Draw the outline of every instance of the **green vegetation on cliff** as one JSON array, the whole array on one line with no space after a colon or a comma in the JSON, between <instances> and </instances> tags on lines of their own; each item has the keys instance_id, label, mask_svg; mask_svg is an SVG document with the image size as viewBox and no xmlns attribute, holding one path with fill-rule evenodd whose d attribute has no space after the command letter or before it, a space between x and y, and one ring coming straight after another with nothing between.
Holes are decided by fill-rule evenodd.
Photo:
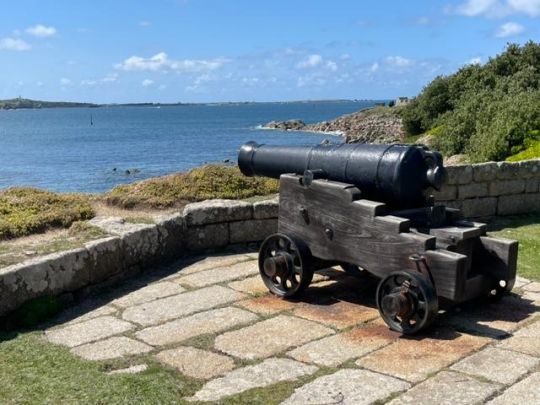
<instances>
[{"instance_id":1,"label":"green vegetation on cliff","mask_svg":"<svg viewBox=\"0 0 540 405\"><path fill-rule=\"evenodd\" d=\"M126 208L140 207L149 208L164 208L176 206L191 202L214 198L235 199L242 199L257 196L278 193L278 184L277 180L260 177L245 177L236 166L216 165L209 165L197 168L185 173L178 173L162 177L154 178L131 184L118 186L106 195L105 199L108 204Z\"/></svg>"},{"instance_id":2,"label":"green vegetation on cliff","mask_svg":"<svg viewBox=\"0 0 540 405\"><path fill-rule=\"evenodd\" d=\"M0 241L33 234L56 228L69 228L74 222L89 219L102 210L104 203L112 209L159 209L183 206L188 203L209 199L241 199L278 193L278 180L259 177L254 178L242 175L237 167L217 164L195 168L190 171L150 179L130 184L118 186L104 195L62 194L31 188L11 188L0 190ZM130 217L130 221L140 222L142 218Z\"/></svg>"},{"instance_id":3,"label":"green vegetation on cliff","mask_svg":"<svg viewBox=\"0 0 540 405\"><path fill-rule=\"evenodd\" d=\"M11 188L0 191L0 240L18 237L44 231L50 228L59 227L69 227L75 221L90 219L94 214L93 208L86 197L67 194L58 194L32 188Z\"/></svg>"},{"instance_id":4,"label":"green vegetation on cliff","mask_svg":"<svg viewBox=\"0 0 540 405\"><path fill-rule=\"evenodd\" d=\"M474 64L466 65L453 75L438 77L425 87L418 97L402 109L403 124L408 135L414 135L430 132L436 133L432 137L432 146L442 151L446 156L467 153L472 161L503 160L534 146L540 139L538 133L540 126L540 44L531 41L522 46L510 44L503 53L491 59L484 65ZM527 155L531 158L540 156L533 153L537 148Z\"/></svg>"}]
</instances>

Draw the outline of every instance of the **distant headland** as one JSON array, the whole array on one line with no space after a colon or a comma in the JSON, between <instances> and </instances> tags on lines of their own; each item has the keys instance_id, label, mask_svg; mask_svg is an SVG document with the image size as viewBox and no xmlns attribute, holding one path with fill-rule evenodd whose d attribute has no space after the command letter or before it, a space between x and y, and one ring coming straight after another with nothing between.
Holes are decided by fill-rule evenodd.
<instances>
[{"instance_id":1,"label":"distant headland","mask_svg":"<svg viewBox=\"0 0 540 405\"><path fill-rule=\"evenodd\" d=\"M100 104L80 102L51 101L36 100L18 97L18 98L0 100L0 110L21 109L63 108L76 108L85 107L89 108L110 107L153 107L170 106L205 105L239 105L265 103L268 104L284 104L307 103L315 103L320 102L329 103L360 102L372 100L352 100L346 99L324 100L308 100L286 101L272 101L266 102L244 101L215 102L207 103L186 103L182 102L170 103L155 103L151 102L131 103L116 103Z\"/></svg>"},{"instance_id":2,"label":"distant headland","mask_svg":"<svg viewBox=\"0 0 540 405\"><path fill-rule=\"evenodd\" d=\"M19 98L0 100L0 109L29 109L52 108L81 107L97 107L98 105L90 103L70 102L64 102L62 101L58 102L35 100L27 99L18 97Z\"/></svg>"}]
</instances>

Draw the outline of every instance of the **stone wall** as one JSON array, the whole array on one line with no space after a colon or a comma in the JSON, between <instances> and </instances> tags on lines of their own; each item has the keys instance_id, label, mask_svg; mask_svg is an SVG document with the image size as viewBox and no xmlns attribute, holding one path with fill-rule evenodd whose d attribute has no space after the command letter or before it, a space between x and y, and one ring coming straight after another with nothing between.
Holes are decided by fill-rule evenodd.
<instances>
[{"instance_id":1,"label":"stone wall","mask_svg":"<svg viewBox=\"0 0 540 405\"><path fill-rule=\"evenodd\" d=\"M498 216L536 212L540 212L540 159L513 163L505 162L493 162L471 165L447 166L449 176L447 184L435 195L436 201L447 206L461 209L463 216L472 218Z\"/></svg>"},{"instance_id":2,"label":"stone wall","mask_svg":"<svg viewBox=\"0 0 540 405\"><path fill-rule=\"evenodd\" d=\"M140 224L126 223L120 218L105 217L92 219L91 223L113 236L90 242L79 248L32 259L25 262L0 269L0 316L10 312L29 300L46 295L84 294L92 289L111 284L149 268L155 263L172 260L199 251L223 248L229 245L263 241L265 237L277 230L278 200L274 199L252 203L227 200L213 200L187 205L183 212L157 218L155 224ZM540 159L516 163L490 163L448 167L449 182L436 196L436 201L462 210L463 216L470 218L540 212Z\"/></svg>"},{"instance_id":3,"label":"stone wall","mask_svg":"<svg viewBox=\"0 0 540 405\"><path fill-rule=\"evenodd\" d=\"M232 244L243 244L262 241L266 236L277 231L278 200L274 199L252 203L227 200L213 200L187 205L182 213L159 217L154 224L137 224L125 222L121 218L107 217L95 217L90 223L102 229L112 236L86 243L83 247L40 257L0 269L0 316L7 314L31 299L49 295L84 295L93 289L114 283L140 272L156 263L176 259L194 252L222 248Z\"/></svg>"}]
</instances>

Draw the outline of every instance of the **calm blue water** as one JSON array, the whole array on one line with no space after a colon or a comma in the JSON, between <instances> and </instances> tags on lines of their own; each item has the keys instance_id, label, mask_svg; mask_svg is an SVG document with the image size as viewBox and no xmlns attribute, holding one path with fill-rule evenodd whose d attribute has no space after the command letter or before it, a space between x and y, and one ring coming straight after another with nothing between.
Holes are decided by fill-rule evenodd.
<instances>
[{"instance_id":1,"label":"calm blue water","mask_svg":"<svg viewBox=\"0 0 540 405\"><path fill-rule=\"evenodd\" d=\"M339 138L309 133L262 130L256 127L272 120L301 119L308 123L326 120L370 106L372 102L317 102L288 104L200 105L165 107L119 107L0 111L0 188L12 186L34 186L56 191L104 192L119 184L189 169L208 162L235 161L238 148L248 140L271 144L314 144L331 137L337 142ZM137 174L126 175L125 171L141 170ZM92 115L94 126L89 124Z\"/></svg>"}]
</instances>

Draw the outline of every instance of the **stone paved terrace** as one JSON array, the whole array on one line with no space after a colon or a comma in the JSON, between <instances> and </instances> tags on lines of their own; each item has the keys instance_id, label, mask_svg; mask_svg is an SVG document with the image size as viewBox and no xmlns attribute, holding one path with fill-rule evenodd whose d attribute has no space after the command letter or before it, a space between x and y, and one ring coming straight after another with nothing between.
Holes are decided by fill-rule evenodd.
<instances>
[{"instance_id":1,"label":"stone paved terrace","mask_svg":"<svg viewBox=\"0 0 540 405\"><path fill-rule=\"evenodd\" d=\"M121 358L124 368L113 373L145 373L147 362L158 362L163 367L199 381L198 388L183 399L190 402L203 401L226 403L238 399L239 394L265 387L276 391L271 401L287 404L358 404L379 403L402 404L488 404L540 403L540 283L519 278L513 294L497 302L475 302L443 312L434 327L422 335L404 338L389 330L379 317L374 302L376 282L368 278L352 278L338 269L329 269L317 274L304 296L298 301L284 301L269 295L258 275L256 253L234 253L200 258L176 263L127 282L119 289L90 298L65 311L46 327L44 335L51 343L68 347L74 355L90 361L108 361Z\"/></svg>"}]
</instances>

